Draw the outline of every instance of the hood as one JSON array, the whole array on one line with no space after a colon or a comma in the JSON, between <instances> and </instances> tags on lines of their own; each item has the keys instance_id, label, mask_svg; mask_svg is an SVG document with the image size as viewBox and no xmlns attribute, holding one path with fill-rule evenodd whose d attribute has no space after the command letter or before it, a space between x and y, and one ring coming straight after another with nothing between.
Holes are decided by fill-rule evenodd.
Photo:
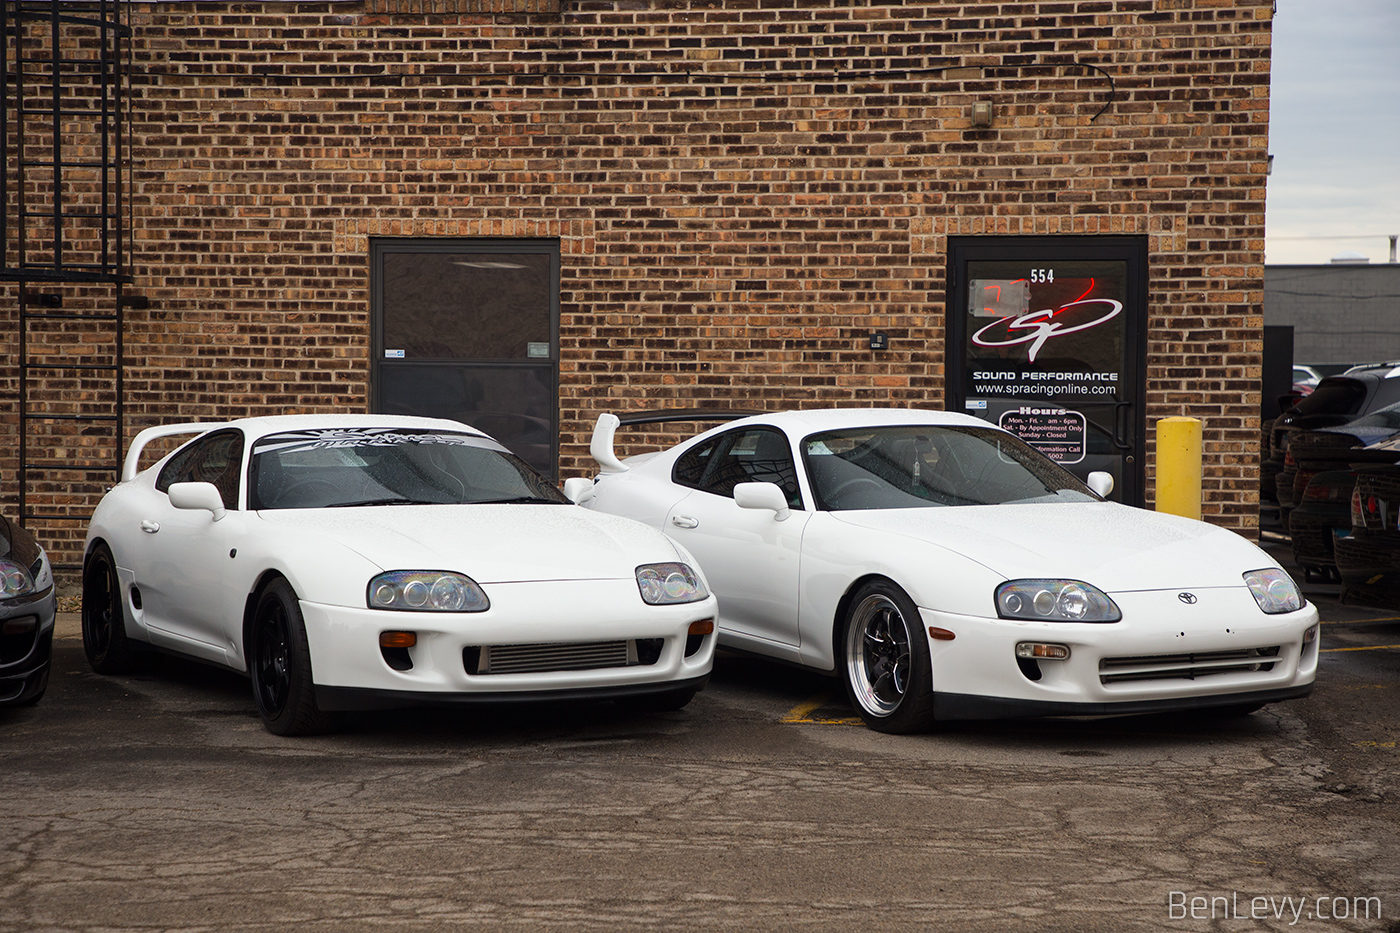
<instances>
[{"instance_id":1,"label":"hood","mask_svg":"<svg viewBox=\"0 0 1400 933\"><path fill-rule=\"evenodd\" d=\"M259 517L273 525L323 535L386 570L450 570L465 573L480 584L550 580L633 579L638 564L678 560L676 550L661 533L635 522L569 505L500 505L382 506L351 508L262 511Z\"/></svg>"},{"instance_id":2,"label":"hood","mask_svg":"<svg viewBox=\"0 0 1400 933\"><path fill-rule=\"evenodd\" d=\"M1237 534L1202 522L1107 502L1097 503L1034 503L829 513L842 522L933 543L982 564L1007 579L1030 578L1078 579L1108 592L1242 586L1241 573L1278 564L1263 551Z\"/></svg>"}]
</instances>

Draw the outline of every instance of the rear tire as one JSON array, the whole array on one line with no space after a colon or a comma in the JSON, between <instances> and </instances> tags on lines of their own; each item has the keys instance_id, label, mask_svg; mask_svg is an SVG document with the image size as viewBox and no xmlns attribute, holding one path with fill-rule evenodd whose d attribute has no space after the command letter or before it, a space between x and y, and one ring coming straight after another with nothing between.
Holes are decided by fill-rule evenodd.
<instances>
[{"instance_id":1,"label":"rear tire","mask_svg":"<svg viewBox=\"0 0 1400 933\"><path fill-rule=\"evenodd\" d=\"M268 584L257 597L247 651L254 700L265 727L274 734L285 736L309 735L327 731L331 725L331 716L320 709L315 700L313 676L304 622L296 594L285 580L279 578Z\"/></svg>"},{"instance_id":2,"label":"rear tire","mask_svg":"<svg viewBox=\"0 0 1400 933\"><path fill-rule=\"evenodd\" d=\"M125 626L124 606L115 561L107 545L99 542L86 556L83 567L81 613L84 651L94 672L106 675L129 673L135 668L137 659L128 639Z\"/></svg>"},{"instance_id":3,"label":"rear tire","mask_svg":"<svg viewBox=\"0 0 1400 933\"><path fill-rule=\"evenodd\" d=\"M935 726L930 655L917 608L903 590L886 580L864 584L851 601L843 631L843 677L852 706L857 710L868 727L881 732L898 734L927 731Z\"/></svg>"}]
</instances>

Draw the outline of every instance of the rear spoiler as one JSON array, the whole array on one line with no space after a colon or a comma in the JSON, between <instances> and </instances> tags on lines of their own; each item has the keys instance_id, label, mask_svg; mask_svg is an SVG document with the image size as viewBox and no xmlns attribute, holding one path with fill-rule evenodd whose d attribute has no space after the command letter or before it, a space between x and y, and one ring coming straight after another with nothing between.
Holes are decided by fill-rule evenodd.
<instances>
[{"instance_id":1,"label":"rear spoiler","mask_svg":"<svg viewBox=\"0 0 1400 933\"><path fill-rule=\"evenodd\" d=\"M679 422L722 422L769 413L764 410L748 409L724 409L691 408L630 411L619 415L604 413L598 417L590 444L590 454L600 466L602 473L622 473L630 469L616 455L614 447L614 433L619 426Z\"/></svg>"},{"instance_id":2,"label":"rear spoiler","mask_svg":"<svg viewBox=\"0 0 1400 933\"><path fill-rule=\"evenodd\" d=\"M179 423L156 426L144 429L136 437L128 449L124 462L121 477L122 482L129 481L137 475L141 453L149 443L159 438L187 434L202 434L220 426L221 423Z\"/></svg>"}]
</instances>

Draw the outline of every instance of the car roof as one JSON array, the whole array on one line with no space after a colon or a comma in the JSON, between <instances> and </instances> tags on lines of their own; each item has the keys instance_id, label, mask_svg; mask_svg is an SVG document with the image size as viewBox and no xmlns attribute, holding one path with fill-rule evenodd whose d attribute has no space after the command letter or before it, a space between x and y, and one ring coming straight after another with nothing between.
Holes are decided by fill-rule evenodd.
<instances>
[{"instance_id":1,"label":"car roof","mask_svg":"<svg viewBox=\"0 0 1400 933\"><path fill-rule=\"evenodd\" d=\"M790 434L799 435L846 428L864 428L887 425L947 425L997 427L992 423L966 414L928 409L873 408L837 408L793 410L754 416L736 421L725 427L766 424L782 428Z\"/></svg>"},{"instance_id":2,"label":"car roof","mask_svg":"<svg viewBox=\"0 0 1400 933\"><path fill-rule=\"evenodd\" d=\"M121 476L122 481L132 480L139 473L142 453L148 445L159 438L186 435L193 439L219 430L236 429L242 431L251 443L265 436L285 432L321 429L392 428L410 428L468 433L489 439L485 433L460 422L444 419L397 415L328 413L324 414L299 414L255 417L222 421L175 423L151 426L140 431L129 445L124 459ZM181 441L179 447L189 442Z\"/></svg>"},{"instance_id":3,"label":"car roof","mask_svg":"<svg viewBox=\"0 0 1400 933\"><path fill-rule=\"evenodd\" d=\"M384 427L389 428L413 428L447 430L489 436L463 423L447 419L385 414L357 414L329 413L325 414L298 414L252 417L219 422L202 423L206 432L234 428L240 429L251 439L284 432L321 429Z\"/></svg>"},{"instance_id":4,"label":"car roof","mask_svg":"<svg viewBox=\"0 0 1400 933\"><path fill-rule=\"evenodd\" d=\"M360 428L375 427L432 429L454 431L488 436L483 432L464 423L448 419L386 414L296 414L247 418L228 422L225 426L241 428L249 437L255 438L278 433L323 428Z\"/></svg>"}]
</instances>

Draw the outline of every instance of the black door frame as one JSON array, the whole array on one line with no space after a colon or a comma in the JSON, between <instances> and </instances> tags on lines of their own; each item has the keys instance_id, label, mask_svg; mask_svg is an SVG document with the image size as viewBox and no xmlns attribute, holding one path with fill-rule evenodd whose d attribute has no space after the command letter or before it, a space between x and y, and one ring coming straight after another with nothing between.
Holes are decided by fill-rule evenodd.
<instances>
[{"instance_id":1,"label":"black door frame","mask_svg":"<svg viewBox=\"0 0 1400 933\"><path fill-rule=\"evenodd\" d=\"M440 366L456 362L467 362L503 368L537 368L550 365L553 400L550 408L551 458L552 467L545 475L557 480L559 447L560 309L561 244L558 238L451 237L371 237L370 242L370 281L371 351L369 389L370 412L382 411L380 392L382 383L381 371L387 367ZM549 310L550 322L549 357L524 359L386 359L384 331L383 257L386 253L489 254L541 254L550 256Z\"/></svg>"},{"instance_id":2,"label":"black door frame","mask_svg":"<svg viewBox=\"0 0 1400 933\"><path fill-rule=\"evenodd\" d=\"M1145 503L1148 242L1147 236L1038 235L1034 236L974 236L949 238L946 303L945 396L948 410L964 411L968 396L966 392L968 363L964 353L967 343L968 262L980 261L1024 262L1038 266L1057 261L1121 261L1126 263L1126 287L1122 390L1114 410L1114 425L1101 426L1123 456L1121 489L1115 490L1114 499L1139 507ZM1050 404L1076 411L1074 402L1057 399Z\"/></svg>"}]
</instances>

